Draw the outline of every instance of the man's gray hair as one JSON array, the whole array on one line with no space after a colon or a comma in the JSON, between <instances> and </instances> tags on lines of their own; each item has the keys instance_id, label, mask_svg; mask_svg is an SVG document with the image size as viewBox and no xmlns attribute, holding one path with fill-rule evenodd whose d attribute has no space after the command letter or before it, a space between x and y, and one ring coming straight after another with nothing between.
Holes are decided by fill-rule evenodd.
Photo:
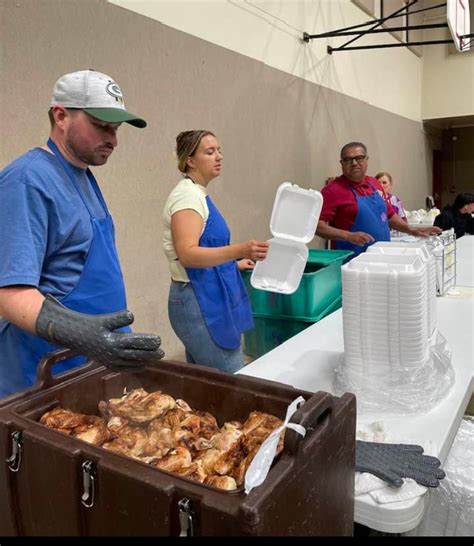
<instances>
[{"instance_id":1,"label":"man's gray hair","mask_svg":"<svg viewBox=\"0 0 474 546\"><path fill-rule=\"evenodd\" d=\"M366 145L361 142L349 142L343 146L340 153L340 157L343 158L344 156L345 151L350 148L359 147L363 148L366 155L367 155L367 149Z\"/></svg>"}]
</instances>

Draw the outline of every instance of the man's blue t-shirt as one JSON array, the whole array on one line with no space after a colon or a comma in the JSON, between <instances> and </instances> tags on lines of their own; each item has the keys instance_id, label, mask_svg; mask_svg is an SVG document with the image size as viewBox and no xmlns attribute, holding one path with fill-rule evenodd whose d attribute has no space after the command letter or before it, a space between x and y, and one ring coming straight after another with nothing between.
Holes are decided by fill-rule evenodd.
<instances>
[{"instance_id":1,"label":"man's blue t-shirt","mask_svg":"<svg viewBox=\"0 0 474 546\"><path fill-rule=\"evenodd\" d=\"M91 242L92 230L90 214L83 201L85 200L95 218L103 218L107 214L91 186L85 170L72 166L76 177L76 184L73 183L60 163L52 154L41 148L35 148L9 164L0 174L0 283L0 287L15 285L29 285L37 288L44 294L50 293L59 300L73 290L79 280Z\"/></svg>"}]
</instances>

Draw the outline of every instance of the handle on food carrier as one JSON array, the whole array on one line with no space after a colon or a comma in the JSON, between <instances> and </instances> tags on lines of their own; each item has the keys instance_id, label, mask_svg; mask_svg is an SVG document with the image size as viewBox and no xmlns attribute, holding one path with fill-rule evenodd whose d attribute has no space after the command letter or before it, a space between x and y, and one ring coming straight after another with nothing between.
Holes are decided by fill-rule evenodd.
<instances>
[{"instance_id":1,"label":"handle on food carrier","mask_svg":"<svg viewBox=\"0 0 474 546\"><path fill-rule=\"evenodd\" d=\"M41 389L46 389L56 384L65 379L69 379L81 374L85 371L100 366L94 361L89 361L65 373L58 377L54 377L52 373L52 367L64 360L78 355L77 353L70 349L62 349L46 354L41 360L37 369L37 380L35 386Z\"/></svg>"},{"instance_id":2,"label":"handle on food carrier","mask_svg":"<svg viewBox=\"0 0 474 546\"><path fill-rule=\"evenodd\" d=\"M297 453L300 443L304 442L303 450L309 449L310 440L313 436L318 435L331 424L333 417L334 402L333 398L330 394L323 392L317 392L306 401L293 415L290 422L302 425L306 430L306 434L305 438L293 430L287 428L285 432L284 451L293 456Z\"/></svg>"}]
</instances>

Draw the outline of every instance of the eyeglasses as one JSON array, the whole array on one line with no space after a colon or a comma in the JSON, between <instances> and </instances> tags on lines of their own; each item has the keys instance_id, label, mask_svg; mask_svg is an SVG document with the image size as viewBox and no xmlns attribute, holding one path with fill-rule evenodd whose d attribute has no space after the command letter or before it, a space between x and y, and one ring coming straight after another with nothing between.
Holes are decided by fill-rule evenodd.
<instances>
[{"instance_id":1,"label":"eyeglasses","mask_svg":"<svg viewBox=\"0 0 474 546\"><path fill-rule=\"evenodd\" d=\"M351 163L354 161L355 161L360 164L361 163L366 160L368 156L364 155L359 155L361 156L349 157L343 157L341 160L341 162L347 165L353 164Z\"/></svg>"}]
</instances>

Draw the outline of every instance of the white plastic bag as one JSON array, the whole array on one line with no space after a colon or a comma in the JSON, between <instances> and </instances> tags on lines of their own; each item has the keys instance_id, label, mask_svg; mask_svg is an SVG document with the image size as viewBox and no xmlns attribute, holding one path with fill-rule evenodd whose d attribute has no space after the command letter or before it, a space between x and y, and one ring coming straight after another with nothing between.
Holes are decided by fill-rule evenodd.
<instances>
[{"instance_id":1,"label":"white plastic bag","mask_svg":"<svg viewBox=\"0 0 474 546\"><path fill-rule=\"evenodd\" d=\"M301 404L305 402L304 398L300 396L291 403L288 407L285 419L283 424L272 432L262 444L249 466L245 475L245 491L247 494L254 488L262 484L268 473L276 453L281 432L286 428L290 428L305 438L306 430L302 425L288 422Z\"/></svg>"}]
</instances>

